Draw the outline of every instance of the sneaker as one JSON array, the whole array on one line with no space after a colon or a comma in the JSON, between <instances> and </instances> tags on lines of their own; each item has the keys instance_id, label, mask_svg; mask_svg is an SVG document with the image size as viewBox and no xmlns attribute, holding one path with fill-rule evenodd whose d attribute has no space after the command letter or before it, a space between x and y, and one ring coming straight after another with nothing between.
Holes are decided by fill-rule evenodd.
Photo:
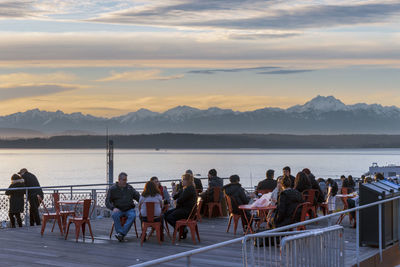
<instances>
[{"instance_id":1,"label":"sneaker","mask_svg":"<svg viewBox=\"0 0 400 267\"><path fill-rule=\"evenodd\" d=\"M181 237L181 239L186 239L187 237L188 230L185 228Z\"/></svg>"},{"instance_id":2,"label":"sneaker","mask_svg":"<svg viewBox=\"0 0 400 267\"><path fill-rule=\"evenodd\" d=\"M122 234L118 233L115 235L116 239L120 242L123 242L124 240L124 236Z\"/></svg>"}]
</instances>

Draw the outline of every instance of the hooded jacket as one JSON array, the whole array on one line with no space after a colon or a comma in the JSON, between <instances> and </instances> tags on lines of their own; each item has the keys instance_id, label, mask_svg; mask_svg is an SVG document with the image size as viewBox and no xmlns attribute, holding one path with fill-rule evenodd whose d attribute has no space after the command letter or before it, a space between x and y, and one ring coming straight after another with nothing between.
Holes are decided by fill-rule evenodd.
<instances>
[{"instance_id":1,"label":"hooded jacket","mask_svg":"<svg viewBox=\"0 0 400 267\"><path fill-rule=\"evenodd\" d=\"M250 203L249 202L249 200L246 195L245 192L244 188L238 183L231 183L223 187L226 195L228 195L232 200L232 206L234 214L239 214L240 210L239 210L238 206L246 204Z\"/></svg>"},{"instance_id":2,"label":"hooded jacket","mask_svg":"<svg viewBox=\"0 0 400 267\"><path fill-rule=\"evenodd\" d=\"M5 194L10 196L10 200L9 211L11 213L20 213L24 211L24 198L25 190L21 189L23 190L6 190ZM21 188L25 187L24 180L22 179L18 179L20 180L14 180L12 184L9 187L9 189L14 188Z\"/></svg>"},{"instance_id":3,"label":"hooded jacket","mask_svg":"<svg viewBox=\"0 0 400 267\"><path fill-rule=\"evenodd\" d=\"M300 210L295 216L295 221L292 220L294 213L298 205L304 202L301 193L295 189L288 188L282 191L279 196L276 211L274 220L275 226L279 227L290 224L297 220L299 216Z\"/></svg>"}]
</instances>

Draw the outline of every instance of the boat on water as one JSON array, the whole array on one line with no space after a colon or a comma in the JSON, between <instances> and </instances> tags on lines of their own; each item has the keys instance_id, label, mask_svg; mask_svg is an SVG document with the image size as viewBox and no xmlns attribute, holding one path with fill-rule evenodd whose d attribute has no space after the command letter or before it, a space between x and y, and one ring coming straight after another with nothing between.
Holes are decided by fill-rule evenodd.
<instances>
[{"instance_id":1,"label":"boat on water","mask_svg":"<svg viewBox=\"0 0 400 267\"><path fill-rule=\"evenodd\" d=\"M373 176L377 173L382 173L385 178L390 178L396 180L398 180L400 177L400 166L395 164L389 164L385 166L379 166L378 163L372 163L372 166L369 167L369 172L365 174L368 175Z\"/></svg>"}]
</instances>

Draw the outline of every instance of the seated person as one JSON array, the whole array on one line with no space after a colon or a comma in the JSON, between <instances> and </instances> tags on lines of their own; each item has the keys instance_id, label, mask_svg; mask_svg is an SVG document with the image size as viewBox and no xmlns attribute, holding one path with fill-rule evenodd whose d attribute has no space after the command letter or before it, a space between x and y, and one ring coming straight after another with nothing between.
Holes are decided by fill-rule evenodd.
<instances>
[{"instance_id":1,"label":"seated person","mask_svg":"<svg viewBox=\"0 0 400 267\"><path fill-rule=\"evenodd\" d=\"M155 176L150 179L151 182L155 183L155 184L159 191L163 201L164 209L170 209L172 205L172 203L168 190L166 186L162 186L157 177L156 178Z\"/></svg>"},{"instance_id":2,"label":"seated person","mask_svg":"<svg viewBox=\"0 0 400 267\"><path fill-rule=\"evenodd\" d=\"M307 175L303 172L300 172L296 174L294 189L295 189L301 193L306 190L311 189L312 189L311 183L310 180Z\"/></svg>"},{"instance_id":3,"label":"seated person","mask_svg":"<svg viewBox=\"0 0 400 267\"><path fill-rule=\"evenodd\" d=\"M271 169L266 172L266 179L263 180L259 182L257 187L256 189L256 193L257 195L260 194L260 190L272 192L275 189L277 185L277 181L275 180L274 179L274 170Z\"/></svg>"},{"instance_id":4,"label":"seated person","mask_svg":"<svg viewBox=\"0 0 400 267\"><path fill-rule=\"evenodd\" d=\"M229 177L230 181L230 184L226 185L223 187L225 194L231 198L232 207L234 215L235 214L240 214L243 226L247 226L247 221L243 212L243 210L238 208L241 205L247 204L249 203L249 199L247 197L244 189L239 182L241 178L237 175L233 175ZM247 218L250 219L251 214L247 209L246 214Z\"/></svg>"},{"instance_id":5,"label":"seated person","mask_svg":"<svg viewBox=\"0 0 400 267\"><path fill-rule=\"evenodd\" d=\"M106 205L112 212L112 218L114 222L114 226L117 234L115 236L121 243L124 239L124 238L129 231L132 225L136 218L135 207L133 200L139 201L140 195L131 185L127 184L127 173L121 172L118 177L118 181L108 189L106 200ZM124 216L128 219L122 228L120 218Z\"/></svg>"},{"instance_id":6,"label":"seated person","mask_svg":"<svg viewBox=\"0 0 400 267\"><path fill-rule=\"evenodd\" d=\"M194 177L195 188L198 195L199 194L203 192L203 188L202 184L201 179L197 178ZM176 192L177 192L182 189L182 182L180 181L178 185L175 186L175 183L172 183L173 189L175 188ZM186 170L185 174L191 174L193 177L193 173L192 170L188 169L189 170Z\"/></svg>"},{"instance_id":7,"label":"seated person","mask_svg":"<svg viewBox=\"0 0 400 267\"><path fill-rule=\"evenodd\" d=\"M283 189L282 186L282 182L281 182L284 176L279 176L277 179L277 184L276 188L272 191L271 200L271 204L275 206L278 200L279 196Z\"/></svg>"},{"instance_id":8,"label":"seated person","mask_svg":"<svg viewBox=\"0 0 400 267\"><path fill-rule=\"evenodd\" d=\"M314 204L316 205L318 203L323 203L325 200L325 196L319 185L319 183L315 178L315 177L308 168L306 168L302 170L307 176L308 177L311 184L311 189L317 190L318 191L315 196Z\"/></svg>"},{"instance_id":9,"label":"seated person","mask_svg":"<svg viewBox=\"0 0 400 267\"><path fill-rule=\"evenodd\" d=\"M187 219L189 216L193 208L197 202L197 195L195 189L194 183L193 176L189 174L184 174L182 177L182 182L183 188L172 197L176 200L176 208L170 210L165 213L164 217L171 226L175 228L176 221L183 219ZM187 229L185 229L183 234L180 238L185 239L187 234Z\"/></svg>"},{"instance_id":10,"label":"seated person","mask_svg":"<svg viewBox=\"0 0 400 267\"><path fill-rule=\"evenodd\" d=\"M301 193L295 189L292 189L291 186L292 182L290 176L284 176L281 181L281 186L283 190L282 191L279 196L273 220L273 227L279 227L291 224L300 221L301 209L297 209L297 214L294 216L294 213L298 205L304 202ZM293 216L295 220L292 220Z\"/></svg>"},{"instance_id":11,"label":"seated person","mask_svg":"<svg viewBox=\"0 0 400 267\"><path fill-rule=\"evenodd\" d=\"M221 201L222 199L222 194L223 180L217 176L217 172L215 169L211 169L208 174L208 181L209 181L207 190L200 195L203 201L203 203L214 202ZM213 199L214 189L215 187L219 187L221 190L220 198L219 200L215 200Z\"/></svg>"}]
</instances>

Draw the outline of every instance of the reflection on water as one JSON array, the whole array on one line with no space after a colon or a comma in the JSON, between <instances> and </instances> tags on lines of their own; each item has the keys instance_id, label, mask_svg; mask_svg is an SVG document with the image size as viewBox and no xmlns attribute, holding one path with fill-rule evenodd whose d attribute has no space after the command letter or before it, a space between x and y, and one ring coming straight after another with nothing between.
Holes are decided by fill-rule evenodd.
<instances>
[{"instance_id":1,"label":"reflection on water","mask_svg":"<svg viewBox=\"0 0 400 267\"><path fill-rule=\"evenodd\" d=\"M238 174L241 178L241 183L246 186L254 185L264 177L267 169L275 169L276 175L280 175L282 167L289 165L294 173L306 167L310 168L317 177L337 177L343 174L358 177L367 171L372 162L377 162L381 165L400 162L400 149L249 149L215 150L150 150L129 149L125 150L115 150L115 176L122 170L128 173L130 181L143 181L154 175L162 179L178 178L187 169L192 169L194 173L198 173L205 177L209 169L216 168L220 177L227 177L233 174ZM37 175L42 185L59 185L93 183L104 183L106 179L106 154L105 149L32 149L28 150L22 149L0 149L0 187L8 187L11 175L24 166Z\"/></svg>"}]
</instances>

